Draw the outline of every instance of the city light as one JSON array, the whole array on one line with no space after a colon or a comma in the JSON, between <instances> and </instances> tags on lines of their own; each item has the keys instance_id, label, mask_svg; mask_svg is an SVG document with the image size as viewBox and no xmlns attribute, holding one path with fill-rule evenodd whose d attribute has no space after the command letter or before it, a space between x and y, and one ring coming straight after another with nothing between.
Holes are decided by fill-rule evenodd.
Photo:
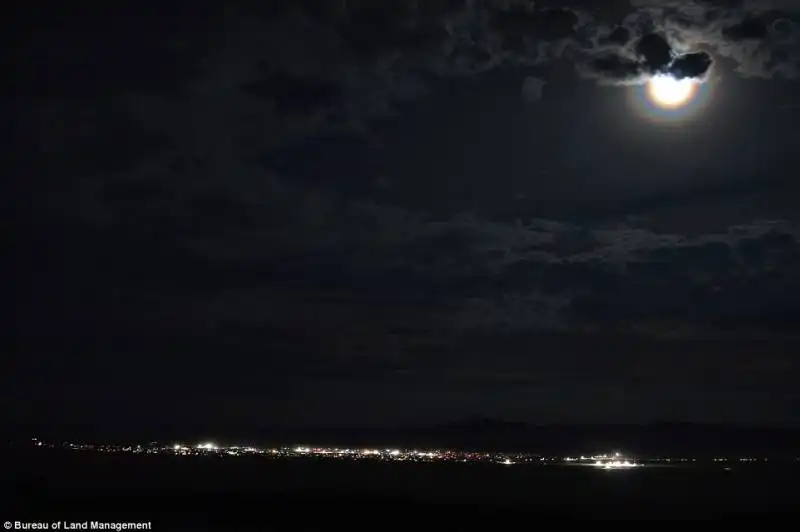
<instances>
[{"instance_id":1,"label":"city light","mask_svg":"<svg viewBox=\"0 0 800 532\"><path fill-rule=\"evenodd\" d=\"M635 467L639 465L629 459L623 458L620 452L616 452L611 455L600 455L588 458L592 460L595 467L606 469L626 469Z\"/></svg>"},{"instance_id":2,"label":"city light","mask_svg":"<svg viewBox=\"0 0 800 532\"><path fill-rule=\"evenodd\" d=\"M252 445L219 445L209 441L200 443L192 447L177 443L162 445L156 443L123 445L66 443L50 444L37 440L32 440L31 445L36 448L47 449L58 448L112 454L158 455L163 454L184 457L213 455L222 458L234 460L247 456L262 457L267 460L333 460L426 463L438 462L495 464L499 466L524 465L543 467L578 467L583 466L603 470L626 470L645 467L670 467L695 466L704 463L711 467L730 470L734 462L738 468L777 462L764 457L712 457L704 458L686 457L631 457L619 452L607 454L560 456L551 456L534 453L518 452L514 453L502 452L470 451L446 449L359 448L297 445L260 447ZM792 458L790 462L800 461Z\"/></svg>"},{"instance_id":3,"label":"city light","mask_svg":"<svg viewBox=\"0 0 800 532\"><path fill-rule=\"evenodd\" d=\"M605 462L599 461L595 463L596 466L601 467L607 469L618 469L635 467L637 465L629 461L612 460L614 461Z\"/></svg>"}]
</instances>

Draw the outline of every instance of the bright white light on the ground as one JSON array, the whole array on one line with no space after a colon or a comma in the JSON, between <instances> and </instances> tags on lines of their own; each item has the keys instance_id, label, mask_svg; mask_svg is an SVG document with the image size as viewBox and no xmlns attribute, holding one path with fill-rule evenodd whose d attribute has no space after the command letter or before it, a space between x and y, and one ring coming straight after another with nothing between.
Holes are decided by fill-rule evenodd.
<instances>
[{"instance_id":1,"label":"bright white light on the ground","mask_svg":"<svg viewBox=\"0 0 800 532\"><path fill-rule=\"evenodd\" d=\"M636 467L636 464L627 460L612 460L610 461L596 461L594 465L606 469L624 469L629 468Z\"/></svg>"}]
</instances>

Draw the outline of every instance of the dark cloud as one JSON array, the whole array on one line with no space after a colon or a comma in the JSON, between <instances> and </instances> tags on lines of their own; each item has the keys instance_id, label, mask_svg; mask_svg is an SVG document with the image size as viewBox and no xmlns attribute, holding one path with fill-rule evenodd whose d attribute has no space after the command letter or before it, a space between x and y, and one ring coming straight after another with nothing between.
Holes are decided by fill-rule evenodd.
<instances>
[{"instance_id":1,"label":"dark cloud","mask_svg":"<svg viewBox=\"0 0 800 532\"><path fill-rule=\"evenodd\" d=\"M612 44L619 46L624 46L628 44L631 38L631 31L623 26L617 26L606 36L602 38L604 43Z\"/></svg>"},{"instance_id":2,"label":"dark cloud","mask_svg":"<svg viewBox=\"0 0 800 532\"><path fill-rule=\"evenodd\" d=\"M613 84L637 83L658 72L699 79L709 75L713 57L731 60L741 75L795 76L799 62L796 14L759 8L759 3L631 2L605 11L592 1L579 8L544 9L538 1L259 2L179 19L132 13L79 34L54 15L49 30L16 35L19 57L10 59L10 115L21 126L10 154L23 170L4 199L10 227L26 228L16 244L11 299L21 301L10 326L28 353L69 350L76 379L83 365L109 364L103 352L121 353L118 374L133 378L132 359L196 361L199 352L234 353L251 372L221 368L217 358L196 371L203 386L225 393L273 390L276 397L310 383L370 381L415 399L437 397L436 382L447 382L454 396L474 385L514 392L557 412L553 378L584 400L605 396L611 406L631 403L613 384L637 380L637 371L659 373L645 382L655 386L672 365L639 367L621 353L641 353L646 341L663 362L682 353L673 340L706 355L705 339L720 340L717 363L702 367L703 357L680 359L690 370L670 374L688 386L682 398L688 406L712 373L731 369L721 356L741 338L763 339L773 347L797 341L800 250L797 224L751 222L703 233L695 216L684 233L618 219L621 215L723 194L682 188L675 181L708 179L697 146L707 147L704 129L685 136L690 155L674 158L669 138L650 149L638 134L622 154L585 135L596 116L577 106L559 68ZM369 158L385 121L414 100L424 115L432 114L426 95L448 91L455 81L501 80L511 78L511 90L490 93L481 131L458 134L473 101L445 110L447 127L435 130L432 148L415 129L405 135L418 143L398 148L403 160L420 160L426 175L384 169ZM518 191L535 181L562 192L570 204L593 203L601 187L622 207L604 217L569 217L543 200L531 207ZM541 101L546 82L545 102L553 97L555 118L534 114L549 106L512 107L525 128L514 131L503 104ZM758 176L769 151L730 150L724 143L725 159L752 158ZM652 191L662 163L671 188L663 194L631 196L628 189ZM528 167L501 149L515 143L534 154ZM167 390L186 370L164 368L157 378ZM470 214L470 205L484 206L496 192L502 208ZM635 159L626 182L612 161ZM19 356L14 360L35 375L39 358ZM543 148L560 135L579 149ZM619 132L605 117L599 122L610 143ZM486 167L474 170L470 152L485 154ZM513 195L501 183L505 172L513 174ZM774 182L750 180L748 186L773 189ZM576 121L562 119L564 110L577 111ZM341 401L364 402L353 391ZM595 373L594 389L582 371Z\"/></svg>"},{"instance_id":3,"label":"dark cloud","mask_svg":"<svg viewBox=\"0 0 800 532\"><path fill-rule=\"evenodd\" d=\"M588 63L582 66L581 72L590 77L597 79L601 83L618 83L622 84L629 83L639 83L643 81L646 75L641 63L636 60L610 54L590 59Z\"/></svg>"},{"instance_id":4,"label":"dark cloud","mask_svg":"<svg viewBox=\"0 0 800 532\"><path fill-rule=\"evenodd\" d=\"M662 73L671 75L681 79L686 78L703 79L711 68L713 61L708 52L696 52L680 54L671 46L664 34L658 33L647 33L636 39L631 46L627 46L631 34L627 29L619 27L614 30L617 34L617 41L601 36L599 52L591 51L585 58L583 64L579 64L579 72L603 83L618 84L636 84L645 82L652 76Z\"/></svg>"},{"instance_id":5,"label":"dark cloud","mask_svg":"<svg viewBox=\"0 0 800 532\"><path fill-rule=\"evenodd\" d=\"M778 18L772 22L770 29L779 40L790 40L797 35L797 24L791 20L786 18Z\"/></svg>"},{"instance_id":6,"label":"dark cloud","mask_svg":"<svg viewBox=\"0 0 800 532\"><path fill-rule=\"evenodd\" d=\"M727 232L696 237L660 233L623 225L607 229L543 220L517 225L466 215L437 220L417 212L366 201L357 201L264 176L260 188L172 190L157 182L133 182L97 197L83 196L85 213L97 213L91 224L107 228L76 240L76 233L49 234L41 248L52 254L60 247L84 261L105 265L90 281L100 299L129 297L144 309L193 292L197 299L185 319L172 318L173 326L196 328L198 323L258 323L266 326L320 328L328 339L334 330L348 331L352 326L333 320L324 308L348 308L351 319L368 303L370 327L376 342L398 325L425 337L431 327L442 331L495 330L569 330L574 328L610 326L624 330L669 330L662 323L704 324L704 328L681 333L701 336L743 321L749 329L790 331L786 323L792 323L791 295L800 287L800 278L789 273L800 267L800 245L793 225L758 224L730 228ZM312 302L321 311L318 319L310 319L303 308ZM135 271L127 258L133 252L138 257ZM184 266L190 264L192 275L185 275ZM71 287L77 295L83 288L76 284ZM113 219L101 214L112 208Z\"/></svg>"},{"instance_id":7,"label":"dark cloud","mask_svg":"<svg viewBox=\"0 0 800 532\"><path fill-rule=\"evenodd\" d=\"M672 76L678 79L692 78L693 79L700 79L708 73L713 61L709 54L701 51L696 53L686 54L675 58L667 68L667 72Z\"/></svg>"},{"instance_id":8,"label":"dark cloud","mask_svg":"<svg viewBox=\"0 0 800 532\"><path fill-rule=\"evenodd\" d=\"M767 23L762 19L752 17L748 17L740 22L722 28L722 36L732 41L759 40L765 39L769 34L769 28Z\"/></svg>"},{"instance_id":9,"label":"dark cloud","mask_svg":"<svg viewBox=\"0 0 800 532\"><path fill-rule=\"evenodd\" d=\"M525 78L522 86L521 93L524 100L529 103L537 102L542 98L544 87L547 83L543 80L533 76L529 76Z\"/></svg>"},{"instance_id":10,"label":"dark cloud","mask_svg":"<svg viewBox=\"0 0 800 532\"><path fill-rule=\"evenodd\" d=\"M55 147L49 165L69 169L69 175L84 175L103 157L88 157L85 150L104 153L113 164L104 179L59 183L58 206L88 222L191 243L192 253L206 253L253 264L244 270L271 272L311 272L316 261L349 271L360 280L350 286L365 293L377 286L433 286L446 276L457 279L431 298L462 291L463 302L496 283L513 291L515 281L531 288L531 293L503 300L465 303L465 313L498 312L535 300L544 323L558 323L583 280L596 276L614 286L620 264L599 255L579 266L568 259L591 253L595 238L577 238L557 221L548 230L522 229L479 221L435 223L419 221L420 213L392 210L380 203L355 205L324 191L325 176L318 176L314 192L286 184L297 175L274 179L256 161L265 161L268 150L334 124L353 126L368 118L385 115L402 97L415 97L432 77L476 76L505 64L535 67L556 56L577 61L581 71L608 82L628 82L665 70L677 76L703 77L712 65L708 52L686 50L703 44L730 56L749 28L744 7L731 6L723 13L704 3L693 10L663 2L642 4L628 14L624 25L604 22L603 15L576 10L539 9L527 3L393 3L385 11L357 1L323 7L302 2L244 19L245 10L226 13L226 31L211 35L216 52L202 61L187 60L187 71L164 70L177 77L161 80L184 92L185 98L170 99L118 78L112 86L126 87L101 101L57 107L37 104L32 111ZM519 89L528 102L541 98L544 80L530 75ZM796 27L788 18L774 16L758 19L787 38ZM161 50L182 48L171 41L158 44ZM95 142L128 136L126 141L105 145ZM588 45L578 43L578 33L588 33ZM594 288L580 297L597 300ZM630 268L664 267L647 262ZM328 281L303 279L311 285ZM185 130L188 116L195 125ZM769 41L762 31L754 37ZM348 261L360 259L357 269Z\"/></svg>"},{"instance_id":11,"label":"dark cloud","mask_svg":"<svg viewBox=\"0 0 800 532\"><path fill-rule=\"evenodd\" d=\"M183 120L189 109L229 107L225 113L215 111L214 121L239 122L250 130L247 150L262 151L324 127L366 133L369 120L390 117L402 102L424 95L435 79L478 75L512 65L538 68L561 57L575 63L579 73L607 83L635 83L665 68L679 75L702 78L710 69L712 54L733 59L742 75L793 76L798 72L798 33L794 14L775 5L656 2L636 2L628 9L595 10L593 6L557 9L526 2L439 2L435 3L393 2L377 9L365 2L335 2L325 6L309 0L267 9L241 5L219 10L202 10L174 28L175 13L114 17L126 21L126 27L99 26L79 39L68 39L64 23L54 25L55 31L33 31L28 20L25 40L21 32L15 49L26 49L25 63L15 67L15 86L29 98L48 98L42 91L79 92L82 99L90 94L80 83L88 71L105 73L93 86L93 96L121 98L113 87L126 86L125 100L136 102L135 120L147 123ZM155 21L170 31L135 31L137 25L150 27ZM200 44L186 36L202 29L208 37ZM268 130L282 128L282 141L276 140ZM164 88L173 92L177 101L166 101ZM214 32L205 31L213 19L218 26ZM140 88L143 79L155 86ZM228 78L224 85L213 81Z\"/></svg>"},{"instance_id":12,"label":"dark cloud","mask_svg":"<svg viewBox=\"0 0 800 532\"><path fill-rule=\"evenodd\" d=\"M642 36L636 43L635 48L636 53L641 59L643 66L645 72L654 73L665 70L672 61L672 48L666 40L664 36L653 33Z\"/></svg>"},{"instance_id":13,"label":"dark cloud","mask_svg":"<svg viewBox=\"0 0 800 532\"><path fill-rule=\"evenodd\" d=\"M777 75L794 79L798 73L798 55L796 23L798 12L797 5L787 2L742 2L723 4L716 2L677 2L641 1L633 4L641 10L630 15L631 20L649 19L657 28L662 28L675 43L680 45L682 52L693 51L698 47L709 50L715 55L727 58L736 62L736 71L745 76L772 77Z\"/></svg>"},{"instance_id":14,"label":"dark cloud","mask_svg":"<svg viewBox=\"0 0 800 532\"><path fill-rule=\"evenodd\" d=\"M680 58L675 61L675 71L697 73L696 77L703 77L708 71L713 55L734 60L738 73L747 76L771 77L777 75L792 78L797 75L800 52L796 21L798 15L796 6L778 3L760 3L739 2L724 4L717 2L678 2L649 0L632 2L634 9L624 17L625 25L621 26L631 31L630 37L637 43L632 49L628 39L615 42L607 37L613 26L603 22L597 26L602 35L593 41L594 45L582 47L583 64L594 64L600 59L609 69L581 67L583 72L602 81L618 83L622 72L634 72L630 65L637 58L642 60L641 71L631 74L629 82L634 83L638 77L647 76L666 67L670 48ZM628 68L618 69L618 64L625 64ZM609 56L618 57L615 61L610 61ZM603 15L599 14L598 21L603 21Z\"/></svg>"},{"instance_id":15,"label":"dark cloud","mask_svg":"<svg viewBox=\"0 0 800 532\"><path fill-rule=\"evenodd\" d=\"M605 83L634 84L646 82L649 77L661 73L668 74L679 79L689 78L702 80L708 73L713 62L711 56L704 52L697 52L676 57L664 63L662 58L652 57L643 61L610 54L593 59L589 64L584 66L583 72L592 77L596 78L601 82Z\"/></svg>"}]
</instances>

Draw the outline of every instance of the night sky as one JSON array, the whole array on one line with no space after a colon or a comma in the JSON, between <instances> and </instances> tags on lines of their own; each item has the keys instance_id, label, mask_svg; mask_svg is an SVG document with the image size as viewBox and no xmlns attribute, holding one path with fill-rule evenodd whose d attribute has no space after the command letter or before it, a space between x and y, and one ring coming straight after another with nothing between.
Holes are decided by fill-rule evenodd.
<instances>
[{"instance_id":1,"label":"night sky","mask_svg":"<svg viewBox=\"0 0 800 532\"><path fill-rule=\"evenodd\" d=\"M3 223L13 251L3 259L4 354L0 374L2 421L59 424L239 424L244 426L417 425L484 416L536 423L635 423L669 421L800 426L800 2L795 0L691 1L659 0L547 2L515 0L276 0L215 3L216 8L166 1L154 8L86 3L86 7L18 7L3 33L2 113L14 132L4 147ZM660 107L651 93L659 76L692 85L686 104Z\"/></svg>"}]
</instances>

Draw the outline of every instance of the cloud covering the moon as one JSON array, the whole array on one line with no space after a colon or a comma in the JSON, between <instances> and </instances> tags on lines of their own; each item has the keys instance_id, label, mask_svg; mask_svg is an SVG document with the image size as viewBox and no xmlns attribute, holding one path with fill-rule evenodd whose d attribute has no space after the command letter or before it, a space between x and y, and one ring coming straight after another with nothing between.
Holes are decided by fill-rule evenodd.
<instances>
[{"instance_id":1,"label":"cloud covering the moon","mask_svg":"<svg viewBox=\"0 0 800 532\"><path fill-rule=\"evenodd\" d=\"M594 2L577 0L557 8L522 0L389 2L379 8L361 0L326 4L300 0L293 2L270 2L271 7L244 6L202 11L180 23L187 27L202 27L212 18L226 29L209 35L206 43L188 45L181 38L165 39L136 32L137 22L146 15L130 15L124 28L97 24L105 53L91 65L80 62L92 40L64 42L44 34L15 47L32 62L48 63L47 72L30 64L14 71L15 88L23 100L39 99L55 88L78 95L77 82L98 71L109 72L108 79L149 80L146 70L158 70L162 85L192 86L192 100L209 99L198 106L228 105L227 118L257 114L267 130L274 122L282 125L285 140L324 127L366 132L369 120L392 116L403 102L425 95L434 80L476 77L506 67L523 67L538 79L555 60L570 63L579 74L609 85L639 83L657 72L702 80L712 66L712 56L733 61L737 72L743 76L796 78L800 70L800 34L797 4L782 2L721 2L641 0L615 3L599 10ZM142 107L140 121L159 122L182 113L189 102L153 102L153 87L141 87L126 96ZM252 150L268 148L277 141L265 132ZM520 86L520 97L529 102L540 92ZM223 75L229 80L224 86L212 84ZM17 25L20 35L27 32L24 19ZM134 53L142 53L143 61L127 60ZM212 47L215 56L200 59Z\"/></svg>"},{"instance_id":2,"label":"cloud covering the moon","mask_svg":"<svg viewBox=\"0 0 800 532\"><path fill-rule=\"evenodd\" d=\"M656 33L649 33L640 38L631 46L627 46L614 51L609 51L598 57L591 57L583 64L579 64L578 71L584 75L604 84L632 85L645 83L652 76L665 74L680 79L690 78L702 81L709 71L713 63L713 59L709 53L702 51L678 54L663 35Z\"/></svg>"}]
</instances>

